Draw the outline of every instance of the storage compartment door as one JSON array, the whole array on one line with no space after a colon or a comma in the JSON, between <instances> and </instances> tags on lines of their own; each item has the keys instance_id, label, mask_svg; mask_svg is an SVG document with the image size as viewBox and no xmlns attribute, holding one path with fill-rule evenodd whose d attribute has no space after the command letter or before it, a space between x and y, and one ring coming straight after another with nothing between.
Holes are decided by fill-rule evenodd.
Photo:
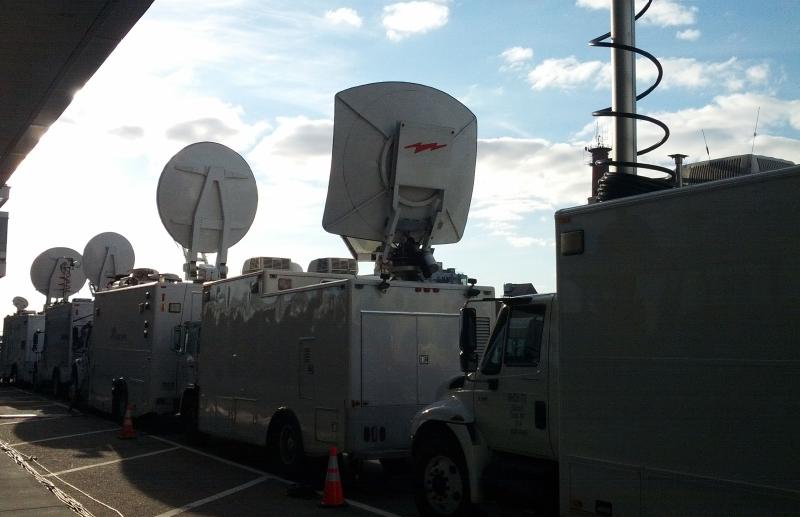
<instances>
[{"instance_id":1,"label":"storage compartment door","mask_svg":"<svg viewBox=\"0 0 800 517\"><path fill-rule=\"evenodd\" d=\"M387 405L416 404L417 398L417 357L416 316L409 314L362 312L362 362L361 366L362 388L362 404L370 406Z\"/></svg>"},{"instance_id":2,"label":"storage compartment door","mask_svg":"<svg viewBox=\"0 0 800 517\"><path fill-rule=\"evenodd\" d=\"M417 384L417 403L423 405L430 404L437 400L437 394L444 385L454 378L463 375L460 369L459 358L459 342L460 322L458 314L437 314L435 315L423 315L417 316L417 338L418 346L417 365L418 369Z\"/></svg>"}]
</instances>

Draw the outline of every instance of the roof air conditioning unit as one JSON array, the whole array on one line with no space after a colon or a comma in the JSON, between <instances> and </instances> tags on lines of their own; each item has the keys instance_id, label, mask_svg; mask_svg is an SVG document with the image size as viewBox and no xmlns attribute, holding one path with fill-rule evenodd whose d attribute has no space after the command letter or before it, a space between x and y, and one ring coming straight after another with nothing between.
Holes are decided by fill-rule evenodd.
<instances>
[{"instance_id":1,"label":"roof air conditioning unit","mask_svg":"<svg viewBox=\"0 0 800 517\"><path fill-rule=\"evenodd\" d=\"M346 258L337 258L330 257L326 258L319 258L311 261L308 267L308 272L324 273L329 274L345 274L356 275L358 271L358 265L356 259Z\"/></svg>"},{"instance_id":2,"label":"roof air conditioning unit","mask_svg":"<svg viewBox=\"0 0 800 517\"><path fill-rule=\"evenodd\" d=\"M291 270L291 259L275 257L254 257L245 261L242 270L242 274L251 273L265 269L286 270Z\"/></svg>"}]
</instances>

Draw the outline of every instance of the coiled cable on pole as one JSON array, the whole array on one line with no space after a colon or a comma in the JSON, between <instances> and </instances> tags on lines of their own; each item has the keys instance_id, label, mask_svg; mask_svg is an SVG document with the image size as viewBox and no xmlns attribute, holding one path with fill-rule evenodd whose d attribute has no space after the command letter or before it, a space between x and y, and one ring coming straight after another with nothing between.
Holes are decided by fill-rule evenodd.
<instances>
[{"instance_id":1,"label":"coiled cable on pole","mask_svg":"<svg viewBox=\"0 0 800 517\"><path fill-rule=\"evenodd\" d=\"M665 167L646 163L612 160L604 160L604 165L617 166L654 170L668 174L669 178L650 178L636 175L613 172L607 172L598 182L597 196L599 201L604 201L637 194L667 189L673 186L674 171ZM608 41L604 41L611 37L611 31L590 41L589 46L620 49L640 55L651 61L656 67L658 74L653 84L635 97L636 101L641 100L652 92L661 82L663 75L663 69L660 62L650 53L634 46ZM636 152L637 156L645 154L658 148L668 140L670 132L666 124L659 120L645 115L620 111L613 111L611 106L591 113L595 117L611 117L641 120L651 123L661 128L664 134L660 141L646 148ZM648 0L644 7L634 16L634 21L638 20L650 7L652 0Z\"/></svg>"}]
</instances>

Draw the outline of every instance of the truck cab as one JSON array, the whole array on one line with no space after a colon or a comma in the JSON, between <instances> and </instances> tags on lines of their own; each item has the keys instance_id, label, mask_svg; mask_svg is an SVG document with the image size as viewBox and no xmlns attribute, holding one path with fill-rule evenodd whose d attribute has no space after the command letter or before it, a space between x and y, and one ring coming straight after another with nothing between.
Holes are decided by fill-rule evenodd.
<instances>
[{"instance_id":1,"label":"truck cab","mask_svg":"<svg viewBox=\"0 0 800 517\"><path fill-rule=\"evenodd\" d=\"M556 503L554 495L557 481L556 400L555 345L557 341L555 315L555 294L545 294L484 300L488 303L501 302L501 308L494 331L480 364L475 359L475 308L467 307L462 311L461 366L465 373L462 384L457 382L445 398L427 407L415 416L411 426L416 502L421 515L449 516L466 515L473 504L480 502L492 493L511 491L534 498L546 508Z\"/></svg>"}]
</instances>

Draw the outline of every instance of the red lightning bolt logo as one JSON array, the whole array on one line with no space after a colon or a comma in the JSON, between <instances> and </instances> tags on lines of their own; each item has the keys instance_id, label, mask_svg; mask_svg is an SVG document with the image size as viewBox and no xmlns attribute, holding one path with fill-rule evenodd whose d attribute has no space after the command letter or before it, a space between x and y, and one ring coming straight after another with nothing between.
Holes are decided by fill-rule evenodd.
<instances>
[{"instance_id":1,"label":"red lightning bolt logo","mask_svg":"<svg viewBox=\"0 0 800 517\"><path fill-rule=\"evenodd\" d=\"M408 145L403 148L408 149L414 149L414 154L428 150L433 151L447 146L447 144L439 144L435 142L429 143L424 144L420 142L416 142L418 143Z\"/></svg>"}]
</instances>

